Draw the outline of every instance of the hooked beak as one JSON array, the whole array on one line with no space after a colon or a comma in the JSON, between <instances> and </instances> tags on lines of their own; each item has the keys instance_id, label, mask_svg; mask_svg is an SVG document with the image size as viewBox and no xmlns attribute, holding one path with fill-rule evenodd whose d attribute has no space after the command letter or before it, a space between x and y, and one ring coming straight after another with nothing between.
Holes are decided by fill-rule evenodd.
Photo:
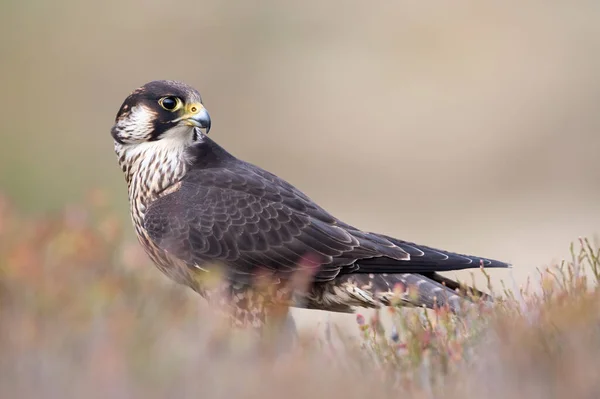
<instances>
[{"instance_id":1,"label":"hooked beak","mask_svg":"<svg viewBox=\"0 0 600 399\"><path fill-rule=\"evenodd\" d=\"M206 134L208 134L210 130L211 126L211 121L210 116L207 111L202 104L197 103L190 105L189 110L186 114L182 119L187 125L205 129Z\"/></svg>"}]
</instances>

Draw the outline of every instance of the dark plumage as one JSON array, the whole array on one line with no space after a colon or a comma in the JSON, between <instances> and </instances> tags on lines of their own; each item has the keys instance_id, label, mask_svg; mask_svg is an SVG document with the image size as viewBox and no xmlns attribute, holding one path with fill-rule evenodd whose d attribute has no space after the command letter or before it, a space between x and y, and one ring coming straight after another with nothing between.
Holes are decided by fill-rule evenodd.
<instances>
[{"instance_id":1,"label":"dark plumage","mask_svg":"<svg viewBox=\"0 0 600 399\"><path fill-rule=\"evenodd\" d=\"M396 283L418 287L418 302L407 295L403 300L406 305L434 307L448 303L454 310L458 307L457 284L435 272L481 267L508 267L508 263L434 249L379 234L365 232L334 217L293 186L269 172L234 157L200 131L200 127L208 127L210 121L201 104L200 96L193 88L177 82L156 81L136 90L121 107L112 131L118 156L127 180L134 224L140 240L158 267L175 280L188 285L202 294L207 294L194 277L195 270L210 270L210 265L217 263L224 266L229 280L237 295L242 295L258 275L268 274L283 287L302 264L314 269L308 291L297 304L310 308L348 312L355 306L377 306L381 302L386 305ZM175 96L181 100L181 110L202 109L202 119L191 113L164 110L166 96Z\"/></svg>"}]
</instances>

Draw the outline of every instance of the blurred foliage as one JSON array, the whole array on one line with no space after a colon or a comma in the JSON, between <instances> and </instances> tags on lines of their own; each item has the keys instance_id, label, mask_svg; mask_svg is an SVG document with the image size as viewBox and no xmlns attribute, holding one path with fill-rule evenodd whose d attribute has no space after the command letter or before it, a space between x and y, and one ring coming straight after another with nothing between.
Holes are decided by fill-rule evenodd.
<instances>
[{"instance_id":1,"label":"blurred foliage","mask_svg":"<svg viewBox=\"0 0 600 399\"><path fill-rule=\"evenodd\" d=\"M69 206L60 212L34 217L24 216L2 196L0 201L0 397L162 397L169 396L188 397L349 397L434 397L598 397L600 385L595 372L600 349L599 310L600 251L586 239L572 248L572 260L539 272L539 284L529 282L519 290L503 289L493 306L477 302L456 316L444 309L430 311L390 307L369 318L357 313L358 336L333 325L327 325L323 336L315 330L302 331L295 346L282 352L265 351L265 346L256 346L247 330L231 334L191 291L172 283L156 271L149 273L150 264L137 244L123 244L120 223L108 210L107 198L100 192L92 192L81 206ZM380 320L385 311L393 318L393 328L387 332Z\"/></svg>"}]
</instances>

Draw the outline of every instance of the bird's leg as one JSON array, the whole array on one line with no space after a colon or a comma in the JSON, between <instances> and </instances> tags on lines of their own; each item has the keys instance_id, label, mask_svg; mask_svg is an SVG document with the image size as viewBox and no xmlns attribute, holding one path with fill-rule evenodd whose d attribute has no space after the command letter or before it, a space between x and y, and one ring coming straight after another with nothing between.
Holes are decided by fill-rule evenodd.
<instances>
[{"instance_id":1,"label":"bird's leg","mask_svg":"<svg viewBox=\"0 0 600 399\"><path fill-rule=\"evenodd\" d=\"M266 352L275 355L280 355L291 351L298 339L298 334L295 321L290 310L289 304L286 300L285 302L277 302L269 304L266 308L265 322L260 330L262 347Z\"/></svg>"},{"instance_id":2,"label":"bird's leg","mask_svg":"<svg viewBox=\"0 0 600 399\"><path fill-rule=\"evenodd\" d=\"M284 321L278 338L277 345L279 352L289 352L294 346L294 344L298 342L299 337L296 323L294 317L289 311Z\"/></svg>"},{"instance_id":3,"label":"bird's leg","mask_svg":"<svg viewBox=\"0 0 600 399\"><path fill-rule=\"evenodd\" d=\"M291 350L298 338L298 334L295 321L290 312L290 307L293 302L293 294L299 286L298 278L286 281L279 280L275 281L269 276L259 276L251 285L233 284L227 288L224 302L228 323L229 337L235 331L244 330L252 334L243 334L244 340L255 334L260 342L260 347L263 353L279 353Z\"/></svg>"},{"instance_id":4,"label":"bird's leg","mask_svg":"<svg viewBox=\"0 0 600 399\"><path fill-rule=\"evenodd\" d=\"M294 344L299 342L299 335L295 321L290 311L291 306L298 303L299 298L303 298L309 290L316 268L308 264L300 264L297 271L287 281L279 281L279 284L269 287L274 291L270 301L269 313L267 319L269 322L267 331L271 334L266 337L271 339L276 348L280 353L289 351L293 348Z\"/></svg>"}]
</instances>

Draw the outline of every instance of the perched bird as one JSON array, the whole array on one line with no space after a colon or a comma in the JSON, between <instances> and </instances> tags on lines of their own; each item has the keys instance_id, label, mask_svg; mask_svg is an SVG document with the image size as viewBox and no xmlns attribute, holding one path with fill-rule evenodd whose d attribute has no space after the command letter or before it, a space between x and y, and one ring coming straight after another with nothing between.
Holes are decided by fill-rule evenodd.
<instances>
[{"instance_id":1,"label":"perched bird","mask_svg":"<svg viewBox=\"0 0 600 399\"><path fill-rule=\"evenodd\" d=\"M111 131L118 160L127 181L132 220L138 237L146 252L161 271L177 282L186 285L209 299L211 294L197 274L211 274L214 264L225 269L226 292L237 308L238 318L257 326L264 322L264 313L248 308L247 297L251 295L253 282L260 275L270 275L275 294L267 301L290 300L293 306L339 312L351 312L356 307L376 307L390 304L390 298L399 291L402 305L434 307L447 305L455 311L460 307L459 284L436 273L458 269L508 267L508 263L435 249L380 234L363 231L336 218L295 187L273 174L235 157L208 137L211 120L198 91L186 84L174 81L152 81L132 92L125 100L118 112ZM308 287L301 293L286 291L291 277L302 267L310 269ZM415 287L411 294L406 287Z\"/></svg>"}]
</instances>

